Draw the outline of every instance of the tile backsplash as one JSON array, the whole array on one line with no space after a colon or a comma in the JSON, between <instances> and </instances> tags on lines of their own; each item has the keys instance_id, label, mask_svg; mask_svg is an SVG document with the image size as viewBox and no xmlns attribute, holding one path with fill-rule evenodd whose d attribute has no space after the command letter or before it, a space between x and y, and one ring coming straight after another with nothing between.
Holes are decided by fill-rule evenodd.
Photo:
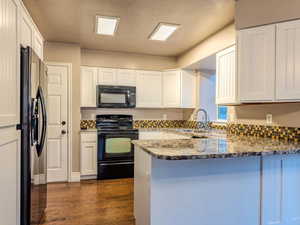
<instances>
[{"instance_id":1,"label":"tile backsplash","mask_svg":"<svg viewBox=\"0 0 300 225\"><path fill-rule=\"evenodd\" d=\"M268 138L284 140L289 141L296 141L296 142L300 141L300 128L291 127L275 126L260 125L250 124L230 123L224 124L211 123L210 126L215 129L226 129L229 134L237 135L242 136L252 136ZM197 122L190 120L134 120L134 128L184 128L197 129ZM96 120L81 120L81 129L92 129L96 128Z\"/></svg>"}]
</instances>

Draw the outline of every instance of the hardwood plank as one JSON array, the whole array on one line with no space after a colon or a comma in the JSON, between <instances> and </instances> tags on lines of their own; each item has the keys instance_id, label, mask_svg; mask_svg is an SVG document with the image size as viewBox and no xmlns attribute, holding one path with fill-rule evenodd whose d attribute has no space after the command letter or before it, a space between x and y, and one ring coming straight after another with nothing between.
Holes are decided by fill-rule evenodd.
<instances>
[{"instance_id":1,"label":"hardwood plank","mask_svg":"<svg viewBox=\"0 0 300 225\"><path fill-rule=\"evenodd\" d=\"M114 180L101 180L83 181L80 183L64 183L48 184L48 201L44 225L134 225L133 206L133 179L118 179Z\"/></svg>"}]
</instances>

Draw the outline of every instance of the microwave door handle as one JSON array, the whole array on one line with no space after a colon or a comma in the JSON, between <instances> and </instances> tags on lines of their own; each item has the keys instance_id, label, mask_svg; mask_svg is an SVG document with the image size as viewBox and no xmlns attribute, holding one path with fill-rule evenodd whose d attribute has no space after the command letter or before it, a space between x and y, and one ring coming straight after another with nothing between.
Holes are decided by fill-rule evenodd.
<instances>
[{"instance_id":1,"label":"microwave door handle","mask_svg":"<svg viewBox=\"0 0 300 225\"><path fill-rule=\"evenodd\" d=\"M127 96L126 101L128 106L130 103L130 93L131 92L127 91Z\"/></svg>"},{"instance_id":2,"label":"microwave door handle","mask_svg":"<svg viewBox=\"0 0 300 225\"><path fill-rule=\"evenodd\" d=\"M45 142L47 127L47 116L45 102L44 96L41 87L39 87L38 90L38 94L37 98L39 99L41 104L42 118L43 119L42 128L41 139L38 141L37 146L37 150L38 156L40 156L43 150L43 149Z\"/></svg>"}]
</instances>

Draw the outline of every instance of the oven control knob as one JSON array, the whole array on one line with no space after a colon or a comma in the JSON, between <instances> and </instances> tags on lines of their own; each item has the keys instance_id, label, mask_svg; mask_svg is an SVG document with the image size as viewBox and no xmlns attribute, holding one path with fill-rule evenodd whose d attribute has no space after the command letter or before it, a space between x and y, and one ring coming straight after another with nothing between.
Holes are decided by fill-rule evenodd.
<instances>
[{"instance_id":1,"label":"oven control knob","mask_svg":"<svg viewBox=\"0 0 300 225\"><path fill-rule=\"evenodd\" d=\"M66 130L63 130L62 129L61 134L65 135L67 133Z\"/></svg>"}]
</instances>

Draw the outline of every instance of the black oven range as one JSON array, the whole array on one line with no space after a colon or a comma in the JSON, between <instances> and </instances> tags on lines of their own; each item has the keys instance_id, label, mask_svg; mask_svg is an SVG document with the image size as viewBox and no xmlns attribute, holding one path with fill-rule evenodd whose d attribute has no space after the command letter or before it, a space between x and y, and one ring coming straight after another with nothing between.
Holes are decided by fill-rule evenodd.
<instances>
[{"instance_id":1,"label":"black oven range","mask_svg":"<svg viewBox=\"0 0 300 225\"><path fill-rule=\"evenodd\" d=\"M96 115L96 123L98 135L98 172L97 179L103 179L124 178L133 177L134 165L134 147L131 141L138 139L138 130L133 128L133 115L109 114L103 115Z\"/></svg>"}]
</instances>

